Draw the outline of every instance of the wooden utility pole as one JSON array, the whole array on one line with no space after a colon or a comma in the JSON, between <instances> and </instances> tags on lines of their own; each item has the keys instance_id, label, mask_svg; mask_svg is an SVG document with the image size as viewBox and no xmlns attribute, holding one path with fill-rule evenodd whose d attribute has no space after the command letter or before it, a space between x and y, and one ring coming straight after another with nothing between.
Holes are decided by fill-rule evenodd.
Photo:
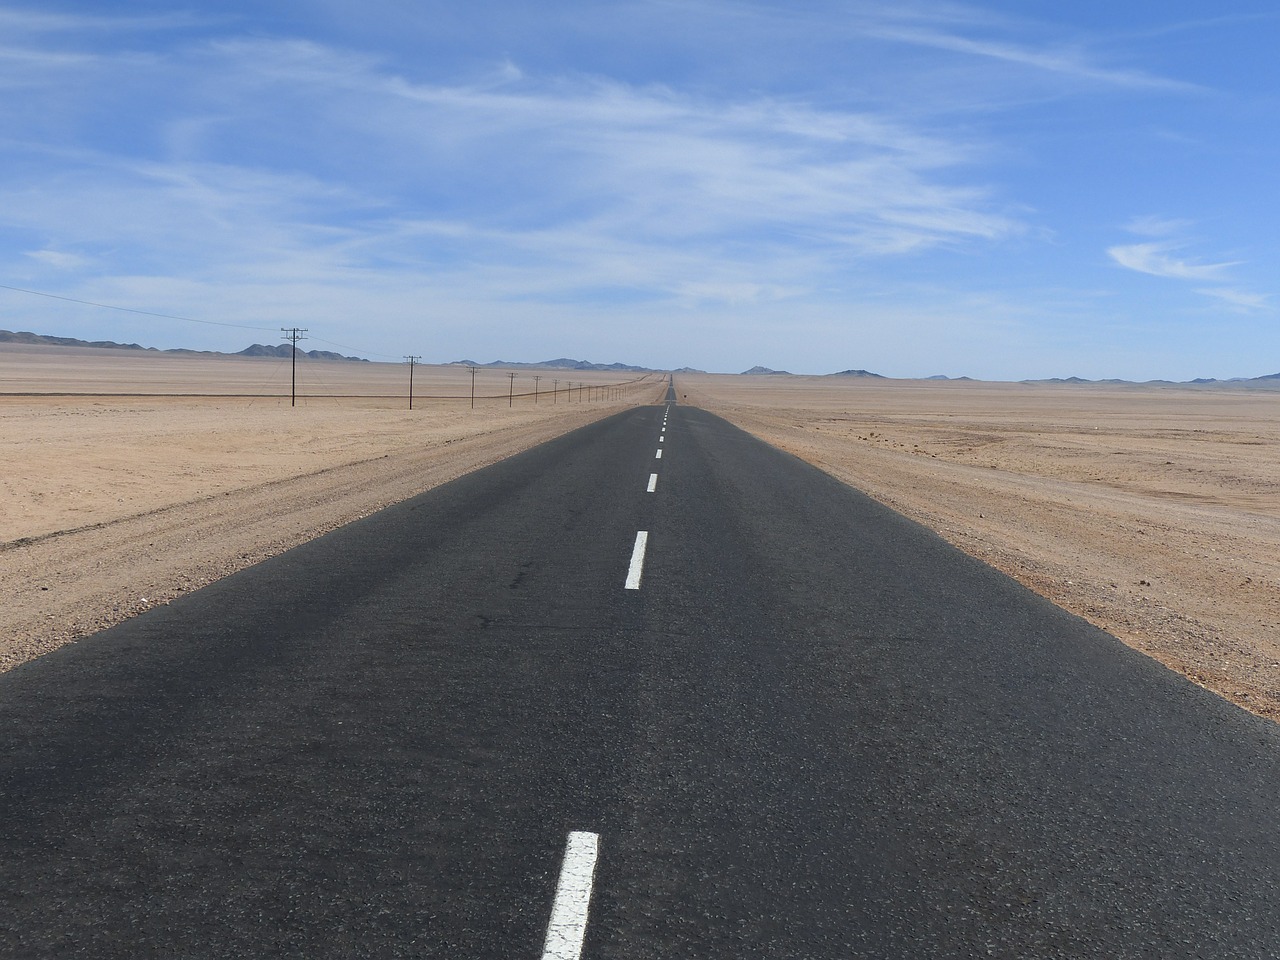
<instances>
[{"instance_id":1,"label":"wooden utility pole","mask_svg":"<svg viewBox=\"0 0 1280 960\"><path fill-rule=\"evenodd\" d=\"M543 378L539 375L534 375L533 379L535 383L535 406L538 402L538 397L539 381Z\"/></svg>"},{"instance_id":2,"label":"wooden utility pole","mask_svg":"<svg viewBox=\"0 0 1280 960\"><path fill-rule=\"evenodd\" d=\"M291 356L291 407L296 406L296 369L297 341L307 338L302 335L307 332L307 328L280 328L292 345Z\"/></svg>"},{"instance_id":3,"label":"wooden utility pole","mask_svg":"<svg viewBox=\"0 0 1280 960\"><path fill-rule=\"evenodd\" d=\"M509 378L509 407L513 406L513 398L514 380L517 375L515 372L508 372L507 374Z\"/></svg>"},{"instance_id":4,"label":"wooden utility pole","mask_svg":"<svg viewBox=\"0 0 1280 960\"><path fill-rule=\"evenodd\" d=\"M409 409L413 410L413 373L416 363L421 360L421 356L415 355L408 355L403 358L409 365L410 369L409 382Z\"/></svg>"}]
</instances>

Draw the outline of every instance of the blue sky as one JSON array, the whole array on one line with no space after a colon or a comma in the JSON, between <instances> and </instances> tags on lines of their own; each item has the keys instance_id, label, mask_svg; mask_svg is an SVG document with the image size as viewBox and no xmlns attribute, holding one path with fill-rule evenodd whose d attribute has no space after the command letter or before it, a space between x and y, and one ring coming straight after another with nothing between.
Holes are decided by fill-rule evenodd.
<instances>
[{"instance_id":1,"label":"blue sky","mask_svg":"<svg viewBox=\"0 0 1280 960\"><path fill-rule=\"evenodd\" d=\"M757 364L806 374L860 367L893 376L1172 378L1252 376L1280 371L1280 83L1280 9L1268 2L815 2L806 4L707 0L476 2L307 0L261 3L58 2L0 3L0 284L210 323L148 317L0 289L0 329L234 351L295 325L309 328L312 345L388 360L419 353L426 361L573 358L735 372Z\"/></svg>"}]
</instances>

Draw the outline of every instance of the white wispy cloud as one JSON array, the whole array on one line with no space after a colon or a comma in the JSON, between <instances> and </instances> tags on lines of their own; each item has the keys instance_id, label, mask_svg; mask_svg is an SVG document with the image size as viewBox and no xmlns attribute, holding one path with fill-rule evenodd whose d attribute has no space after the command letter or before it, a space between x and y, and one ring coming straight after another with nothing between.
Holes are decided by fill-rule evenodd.
<instances>
[{"instance_id":1,"label":"white wispy cloud","mask_svg":"<svg viewBox=\"0 0 1280 960\"><path fill-rule=\"evenodd\" d=\"M1145 215L1132 218L1124 227L1126 231L1137 235L1158 238L1176 236L1184 233L1194 225L1192 221L1181 219L1161 217L1152 215Z\"/></svg>"},{"instance_id":2,"label":"white wispy cloud","mask_svg":"<svg viewBox=\"0 0 1280 960\"><path fill-rule=\"evenodd\" d=\"M174 12L147 16L109 15L42 11L29 8L0 7L0 30L11 36L15 34L82 34L88 32L117 33L131 31L152 31L182 29L210 24L218 21L207 15L197 15L187 12Z\"/></svg>"},{"instance_id":3,"label":"white wispy cloud","mask_svg":"<svg viewBox=\"0 0 1280 960\"><path fill-rule=\"evenodd\" d=\"M1195 293L1216 299L1247 312L1268 309L1269 296L1226 285L1233 282L1231 270L1242 265L1244 261L1205 262L1184 257L1180 254L1191 242L1181 238L1194 224L1187 220L1145 215L1131 219L1124 229L1140 236L1160 238L1139 243L1115 245L1107 249L1108 256L1120 266L1142 273L1166 279L1213 285L1193 288Z\"/></svg>"},{"instance_id":4,"label":"white wispy cloud","mask_svg":"<svg viewBox=\"0 0 1280 960\"><path fill-rule=\"evenodd\" d=\"M92 263L91 259L78 254L48 249L37 250L24 252L26 257L59 270L82 269Z\"/></svg>"},{"instance_id":5,"label":"white wispy cloud","mask_svg":"<svg viewBox=\"0 0 1280 960\"><path fill-rule=\"evenodd\" d=\"M997 242L1025 229L984 183L964 183L964 173L983 147L922 130L889 114L829 109L768 96L728 100L584 76L534 77L506 62L478 80L428 84L410 79L374 58L309 42L240 39L181 53L170 66L182 110L158 116L155 127L176 155L130 159L106 149L82 151L54 189L44 181L7 196L4 218L88 255L130 247L158 272L169 262L186 274L317 263L330 275L414 269L424 276L456 276L461 264L510 262L499 271L524 283L527 296L563 297L615 287L681 300L724 292L726 303L811 289L852 259L903 256L939 246ZM453 231L446 251L437 235L403 230L404 223L429 220ZM482 290L490 291L495 270L487 265Z\"/></svg>"},{"instance_id":6,"label":"white wispy cloud","mask_svg":"<svg viewBox=\"0 0 1280 960\"><path fill-rule=\"evenodd\" d=\"M1035 47L997 40L976 38L935 30L885 25L871 29L874 35L899 42L999 61L1077 80L1126 89L1187 93L1202 90L1199 85L1134 69L1107 67L1096 62L1085 52L1079 49L1050 46Z\"/></svg>"},{"instance_id":7,"label":"white wispy cloud","mask_svg":"<svg viewBox=\"0 0 1280 960\"><path fill-rule=\"evenodd\" d=\"M1173 244L1155 242L1114 246L1107 249L1108 254L1118 264L1129 269L1159 277L1174 279L1198 281L1216 281L1225 279L1223 274L1239 262L1202 263L1180 258L1171 254L1178 248Z\"/></svg>"},{"instance_id":8,"label":"white wispy cloud","mask_svg":"<svg viewBox=\"0 0 1280 960\"><path fill-rule=\"evenodd\" d=\"M1195 292L1208 297L1219 299L1230 305L1245 311L1250 312L1270 309L1271 305L1269 295L1224 287L1197 288Z\"/></svg>"}]
</instances>

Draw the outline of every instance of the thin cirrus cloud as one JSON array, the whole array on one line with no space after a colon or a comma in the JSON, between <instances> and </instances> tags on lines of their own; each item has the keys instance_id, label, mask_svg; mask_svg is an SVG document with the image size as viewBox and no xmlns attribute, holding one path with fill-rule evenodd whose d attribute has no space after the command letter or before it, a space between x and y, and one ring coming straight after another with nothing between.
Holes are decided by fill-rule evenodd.
<instances>
[{"instance_id":1,"label":"thin cirrus cloud","mask_svg":"<svg viewBox=\"0 0 1280 960\"><path fill-rule=\"evenodd\" d=\"M1269 295L1223 287L1212 288L1196 288L1196 293L1218 299L1232 306L1244 311L1251 312L1270 309Z\"/></svg>"},{"instance_id":2,"label":"thin cirrus cloud","mask_svg":"<svg viewBox=\"0 0 1280 960\"><path fill-rule=\"evenodd\" d=\"M1169 243L1151 242L1137 244L1119 245L1108 248L1108 254L1117 264L1132 270L1163 278L1197 281L1218 281L1226 279L1224 275L1231 267L1237 266L1239 262L1201 263L1179 258L1171 254L1178 246Z\"/></svg>"},{"instance_id":3,"label":"thin cirrus cloud","mask_svg":"<svg viewBox=\"0 0 1280 960\"><path fill-rule=\"evenodd\" d=\"M999 61L1073 79L1109 86L1138 90L1186 93L1202 90L1198 85L1138 70L1111 68L1097 64L1078 50L1066 49L1040 49L987 39L976 39L942 31L885 26L875 29L875 34L885 39Z\"/></svg>"},{"instance_id":4,"label":"thin cirrus cloud","mask_svg":"<svg viewBox=\"0 0 1280 960\"><path fill-rule=\"evenodd\" d=\"M1180 237L1193 225L1190 221L1152 216L1143 216L1132 219L1126 228L1129 232L1150 238L1140 243L1116 245L1107 249L1107 254L1116 264L1130 270L1164 279L1214 285L1193 287L1195 293L1218 300L1239 311L1252 312L1269 309L1269 296L1231 286L1231 270L1244 264L1240 261L1204 262L1179 255L1190 244Z\"/></svg>"},{"instance_id":5,"label":"thin cirrus cloud","mask_svg":"<svg viewBox=\"0 0 1280 960\"><path fill-rule=\"evenodd\" d=\"M165 139L189 155L121 163L105 150L70 179L75 197L53 203L52 210L88 211L85 239L93 239L92 224L118 223L140 244L149 230L167 240L149 253L158 262L167 248L187 256L210 247L198 262L230 263L246 249L242 228L268 242L254 252L255 265L276 255L296 263L299 247L312 245L317 261L344 260L351 271L395 269L396 260L429 275L441 258L457 283L457 249L440 256L425 239L395 228L407 219L449 224L476 261L514 260L543 271L529 294L565 296L616 285L683 299L693 290L737 304L754 289L765 299L809 288L853 259L881 257L1016 236L1025 226L996 203L990 189L962 177L981 149L873 112L834 111L774 97L712 98L592 77L531 78L509 64L474 83L417 82L376 59L312 42L238 39L169 54L170 64L152 65L159 79L169 70L175 105L155 120ZM272 117L287 116L291 140L310 143L333 186L303 168L288 144L275 156L260 147L252 162L234 144L269 144ZM689 276L689 262L719 277L699 286ZM441 204L426 185L455 185ZM483 298L494 271L486 269L474 295ZM165 207L190 211L182 220L164 217ZM58 228L75 234L75 217L66 216ZM128 198L134 215L114 216ZM34 230L40 214L28 208Z\"/></svg>"},{"instance_id":6,"label":"thin cirrus cloud","mask_svg":"<svg viewBox=\"0 0 1280 960\"><path fill-rule=\"evenodd\" d=\"M562 223L575 217L555 212L570 207L597 230L612 219L621 231L668 240L754 230L805 228L812 235L828 235L870 254L896 252L965 238L1007 236L1021 228L1013 218L995 208L985 188L948 185L936 174L960 169L974 151L969 145L922 134L878 116L830 112L766 98L733 102L702 100L659 87L642 88L588 78L543 84L519 76L497 88L419 84L370 70L345 76L361 95L417 129L427 129L463 156L476 156L494 172L533 188L522 212L534 207ZM494 144L515 146L515 156L536 156L536 164L495 160Z\"/></svg>"}]
</instances>

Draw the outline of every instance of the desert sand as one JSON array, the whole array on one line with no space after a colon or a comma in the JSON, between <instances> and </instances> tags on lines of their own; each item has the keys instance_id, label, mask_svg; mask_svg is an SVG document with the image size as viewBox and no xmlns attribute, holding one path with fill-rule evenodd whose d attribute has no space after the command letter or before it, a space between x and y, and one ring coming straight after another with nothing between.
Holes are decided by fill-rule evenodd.
<instances>
[{"instance_id":1,"label":"desert sand","mask_svg":"<svg viewBox=\"0 0 1280 960\"><path fill-rule=\"evenodd\" d=\"M1280 392L1223 385L1193 386L901 381L838 377L688 376L676 380L682 401L704 407L813 464L939 533L943 538L1212 691L1261 716L1280 718Z\"/></svg>"},{"instance_id":2,"label":"desert sand","mask_svg":"<svg viewBox=\"0 0 1280 960\"><path fill-rule=\"evenodd\" d=\"M476 408L470 408L470 375L460 367L417 366L414 411L407 410L408 367L399 364L299 361L299 406L289 406L289 362L0 344L0 627L0 669L7 669L423 490L633 404L660 401L665 377L521 370L513 385L501 369L478 372ZM1232 387L1012 384L760 376L679 375L681 401L710 409L931 528L949 541L1207 688L1260 715L1280 720L1280 394ZM569 381L595 386L587 395L565 393Z\"/></svg>"},{"instance_id":3,"label":"desert sand","mask_svg":"<svg viewBox=\"0 0 1280 960\"><path fill-rule=\"evenodd\" d=\"M323 361L298 362L298 406L290 406L290 366L288 360L196 357L78 348L0 344L0 598L0 671L13 667L384 507L631 405L658 401L666 389L665 377L592 372L518 371L513 383L502 370L482 369L476 374L476 407L470 405L471 376L465 368L418 365L414 373L415 409L408 410L408 365Z\"/></svg>"}]
</instances>

